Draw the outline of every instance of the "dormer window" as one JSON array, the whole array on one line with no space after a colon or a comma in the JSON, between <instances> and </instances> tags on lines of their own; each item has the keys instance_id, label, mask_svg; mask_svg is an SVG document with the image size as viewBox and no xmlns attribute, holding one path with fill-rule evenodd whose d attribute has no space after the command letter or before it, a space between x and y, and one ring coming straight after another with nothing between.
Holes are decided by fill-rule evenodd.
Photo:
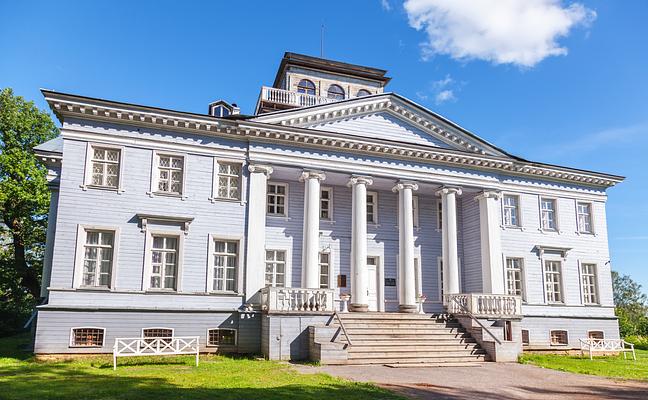
<instances>
[{"instance_id":1,"label":"dormer window","mask_svg":"<svg viewBox=\"0 0 648 400\"><path fill-rule=\"evenodd\" d=\"M311 81L306 79L302 79L298 84L297 88L297 92L306 94L311 95L316 95L316 89L315 84Z\"/></svg>"},{"instance_id":2,"label":"dormer window","mask_svg":"<svg viewBox=\"0 0 648 400\"><path fill-rule=\"evenodd\" d=\"M222 105L218 105L213 108L213 116L218 117L225 117L230 115L230 110L226 107Z\"/></svg>"},{"instance_id":3,"label":"dormer window","mask_svg":"<svg viewBox=\"0 0 648 400\"><path fill-rule=\"evenodd\" d=\"M372 95L370 94L372 93L365 89L360 89L357 93L357 97L361 97L366 96Z\"/></svg>"},{"instance_id":4,"label":"dormer window","mask_svg":"<svg viewBox=\"0 0 648 400\"><path fill-rule=\"evenodd\" d=\"M327 97L331 99L342 100L345 98L345 92L344 90L341 86L334 84L329 87L327 94Z\"/></svg>"}]
</instances>

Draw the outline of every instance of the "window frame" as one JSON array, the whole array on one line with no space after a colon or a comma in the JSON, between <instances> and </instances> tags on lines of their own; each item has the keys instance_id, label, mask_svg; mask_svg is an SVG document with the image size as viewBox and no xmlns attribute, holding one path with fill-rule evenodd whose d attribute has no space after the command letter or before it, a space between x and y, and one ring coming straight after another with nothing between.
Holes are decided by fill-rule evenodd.
<instances>
[{"instance_id":1,"label":"window frame","mask_svg":"<svg viewBox=\"0 0 648 400\"><path fill-rule=\"evenodd\" d=\"M419 204L420 204L418 195L413 195L412 198L413 220L413 226L416 230L420 229L420 213Z\"/></svg>"},{"instance_id":2,"label":"window frame","mask_svg":"<svg viewBox=\"0 0 648 400\"><path fill-rule=\"evenodd\" d=\"M542 257L542 274L543 288L545 304L566 305L565 298L566 298L564 288L565 288L564 281L564 268L565 260L561 258L551 257ZM549 301L549 298L547 288L547 277L546 264L549 262L558 262L559 264L558 280L560 292L560 301Z\"/></svg>"},{"instance_id":3,"label":"window frame","mask_svg":"<svg viewBox=\"0 0 648 400\"><path fill-rule=\"evenodd\" d=\"M217 294L232 294L243 295L243 257L245 256L244 237L239 235L230 235L208 234L208 249L207 272L207 280L205 288L206 293ZM237 254L236 277L236 290L232 291L218 291L213 289L215 250L215 241L237 242Z\"/></svg>"},{"instance_id":4,"label":"window frame","mask_svg":"<svg viewBox=\"0 0 648 400\"><path fill-rule=\"evenodd\" d=\"M520 275L520 296L523 302L526 302L526 281L525 270L526 260L523 256L507 255L504 258L505 285L505 289L508 295L508 284L509 280L508 271L509 271L508 264L508 259L515 259L520 260L520 267L519 271Z\"/></svg>"},{"instance_id":5,"label":"window frame","mask_svg":"<svg viewBox=\"0 0 648 400\"><path fill-rule=\"evenodd\" d=\"M528 329L521 329L521 342L523 346L529 346L530 344L530 330ZM524 339L525 335L524 332L526 332L526 343Z\"/></svg>"},{"instance_id":6,"label":"window frame","mask_svg":"<svg viewBox=\"0 0 648 400\"><path fill-rule=\"evenodd\" d=\"M587 337L588 339L603 340L605 339L605 331L601 330L588 330L587 333ZM593 333L601 333L602 338L592 338L591 335Z\"/></svg>"},{"instance_id":7,"label":"window frame","mask_svg":"<svg viewBox=\"0 0 648 400\"><path fill-rule=\"evenodd\" d=\"M302 94L310 95L313 96L317 96L317 86L312 80L305 78L301 78L298 82L296 86L296 92ZM307 82L311 84L312 84L312 88L310 87L302 86L302 82ZM308 93L308 89L309 90L313 89L313 93Z\"/></svg>"},{"instance_id":8,"label":"window frame","mask_svg":"<svg viewBox=\"0 0 648 400\"><path fill-rule=\"evenodd\" d=\"M339 100L343 100L347 99L347 94L345 89L340 85L336 83L333 83L328 86L326 93L326 97L329 99ZM331 92L331 89L334 88L339 88L340 92ZM341 98L339 97L341 94Z\"/></svg>"},{"instance_id":9,"label":"window frame","mask_svg":"<svg viewBox=\"0 0 648 400\"><path fill-rule=\"evenodd\" d=\"M578 260L578 271L579 277L581 300L581 304L585 306L593 306L600 305L600 299L599 278L598 274L599 270L598 263L594 262L584 261ZM594 273L590 274L587 274L587 276L593 276L594 280L593 286L594 288L594 294L595 302L586 302L585 299L584 281L583 280L585 274L583 274L583 266L586 265L593 266Z\"/></svg>"},{"instance_id":10,"label":"window frame","mask_svg":"<svg viewBox=\"0 0 648 400\"><path fill-rule=\"evenodd\" d=\"M519 194L507 193L503 193L501 202L502 224L503 227L508 228L521 229L523 225L522 226L521 203L521 197ZM506 224L506 210L511 207L506 205L504 200L508 197L514 198L516 202L515 208L516 212L517 224Z\"/></svg>"},{"instance_id":11,"label":"window frame","mask_svg":"<svg viewBox=\"0 0 648 400\"><path fill-rule=\"evenodd\" d=\"M559 205L558 198L554 197L540 195L539 198L539 220L540 230L543 232L551 232L560 233L559 212ZM543 200L549 200L553 202L554 206L553 213L554 211L554 228L545 228L543 222L543 211L542 204Z\"/></svg>"},{"instance_id":12,"label":"window frame","mask_svg":"<svg viewBox=\"0 0 648 400\"><path fill-rule=\"evenodd\" d=\"M442 232L443 226L443 205L442 200L443 199L439 198L436 201L436 231L438 232Z\"/></svg>"},{"instance_id":13,"label":"window frame","mask_svg":"<svg viewBox=\"0 0 648 400\"><path fill-rule=\"evenodd\" d=\"M264 263L263 265L264 287L282 287L287 288L292 287L292 251L290 248L272 247L266 247L264 250ZM284 286L274 286L266 284L266 272L265 270L267 262L267 251L279 251L285 253L284 272ZM276 279L276 270L272 273L275 275L272 277Z\"/></svg>"},{"instance_id":14,"label":"window frame","mask_svg":"<svg viewBox=\"0 0 648 400\"><path fill-rule=\"evenodd\" d=\"M384 255L378 252L374 253L368 252L366 257L367 263L370 258L375 260L377 284L376 288L377 306L377 312L384 312L386 300L385 299L385 284ZM350 283L346 286L350 288ZM396 279L398 280L398 276ZM398 254L397 259L398 261Z\"/></svg>"},{"instance_id":15,"label":"window frame","mask_svg":"<svg viewBox=\"0 0 648 400\"><path fill-rule=\"evenodd\" d=\"M549 332L549 342L550 346L569 346L569 331L566 329L550 329ZM553 336L553 332L564 332L565 334L565 343L553 343L552 336Z\"/></svg>"},{"instance_id":16,"label":"window frame","mask_svg":"<svg viewBox=\"0 0 648 400\"><path fill-rule=\"evenodd\" d=\"M593 213L594 207L593 202L575 200L576 223L576 227L577 227L576 231L578 234L589 235L595 235L594 222L594 211ZM590 231L585 231L581 230L580 221L580 216L581 214L578 206L582 204L587 205L589 209L589 217Z\"/></svg>"},{"instance_id":17,"label":"window frame","mask_svg":"<svg viewBox=\"0 0 648 400\"><path fill-rule=\"evenodd\" d=\"M266 216L271 217L288 218L289 214L289 201L290 185L286 182L268 181L266 185ZM268 196L271 195L267 189L270 185L281 186L285 187L284 202L284 214L272 213L268 213ZM276 201L275 204L275 211L276 209ZM272 195L276 195L276 193Z\"/></svg>"},{"instance_id":18,"label":"window frame","mask_svg":"<svg viewBox=\"0 0 648 400\"><path fill-rule=\"evenodd\" d=\"M320 221L328 222L332 222L334 221L333 217L333 213L334 201L333 199L334 191L332 186L322 186L320 189L320 209L319 213ZM322 193L327 191L329 196L327 200L328 204L328 212L329 218L322 218L322 206L321 208L322 200Z\"/></svg>"},{"instance_id":19,"label":"window frame","mask_svg":"<svg viewBox=\"0 0 648 400\"><path fill-rule=\"evenodd\" d=\"M372 95L373 93L367 89L361 88L356 92L356 96L354 97L363 97ZM364 94L361 94L361 92L364 92Z\"/></svg>"},{"instance_id":20,"label":"window frame","mask_svg":"<svg viewBox=\"0 0 648 400\"><path fill-rule=\"evenodd\" d=\"M153 329L162 330L170 330L171 334L170 338L176 337L175 336L175 328L166 327L162 326L148 326L150 327L145 327L141 328L140 333L140 337L149 339L151 338L147 338L144 334L145 330L155 330Z\"/></svg>"},{"instance_id":21,"label":"window frame","mask_svg":"<svg viewBox=\"0 0 648 400\"><path fill-rule=\"evenodd\" d=\"M240 202L241 206L245 204L245 199L246 191L245 193L246 183L244 169L246 165L245 160L218 157L214 157L213 161L212 180L212 193L209 199L213 204L220 201L229 202ZM240 165L240 169L238 177L239 179L239 197L238 199L222 197L218 196L219 190L219 179L220 175L219 170L220 164L236 164Z\"/></svg>"},{"instance_id":22,"label":"window frame","mask_svg":"<svg viewBox=\"0 0 648 400\"><path fill-rule=\"evenodd\" d=\"M73 286L75 289L90 290L102 290L106 291L115 290L115 286L118 266L118 262L120 241L120 228L113 226L78 224L77 229L76 245L75 262L73 276ZM85 248L87 237L87 231L109 231L113 233L113 253L111 269L110 285L108 287L104 286L87 286L83 285L83 276L85 252Z\"/></svg>"},{"instance_id":23,"label":"window frame","mask_svg":"<svg viewBox=\"0 0 648 400\"><path fill-rule=\"evenodd\" d=\"M232 328L227 328L217 327L215 328L207 328L206 335L206 347L212 348L227 347L237 346L238 344L238 329ZM220 331L225 330L234 331L234 344L225 344L217 343L219 344L214 344L210 342L210 332L215 330Z\"/></svg>"},{"instance_id":24,"label":"window frame","mask_svg":"<svg viewBox=\"0 0 648 400\"><path fill-rule=\"evenodd\" d=\"M372 196L373 200L372 205L373 205L372 216L373 221L371 223L367 217L367 225L378 226L379 222L378 221L378 211L379 199L378 192L376 191L366 191L366 196ZM367 200L366 205L370 204ZM368 212L367 215L368 217Z\"/></svg>"},{"instance_id":25,"label":"window frame","mask_svg":"<svg viewBox=\"0 0 648 400\"><path fill-rule=\"evenodd\" d=\"M71 328L70 327L69 348L104 348L106 341L106 335L107 329L102 327L92 326L76 326ZM89 346L83 345L79 345L74 343L74 337L75 339L74 331L78 329L95 329L103 331L102 334L102 341L101 345L93 345Z\"/></svg>"},{"instance_id":26,"label":"window frame","mask_svg":"<svg viewBox=\"0 0 648 400\"><path fill-rule=\"evenodd\" d=\"M124 158L125 146L94 142L86 142L86 155L84 167L84 173L83 182L80 186L84 191L91 189L110 191L114 191L120 194L125 191L123 187L124 175L123 177L124 169ZM92 184L92 163L94 151L94 148L116 150L120 151L119 160L118 182L117 187L111 187Z\"/></svg>"},{"instance_id":27,"label":"window frame","mask_svg":"<svg viewBox=\"0 0 648 400\"><path fill-rule=\"evenodd\" d=\"M181 200L185 200L188 198L186 190L186 185L188 173L187 169L188 159L188 154L179 152L160 150L152 150L151 173L151 180L150 191L146 193L151 197L159 196L164 197L180 198ZM163 192L158 190L159 184L159 162L160 156L165 156L178 158L182 157L183 161L182 172L182 177L181 192L179 193Z\"/></svg>"},{"instance_id":28,"label":"window frame","mask_svg":"<svg viewBox=\"0 0 648 400\"><path fill-rule=\"evenodd\" d=\"M144 270L142 286L143 290L147 292L162 293L182 293L183 273L183 269L184 243L185 235L182 231L177 231L153 229L147 229L145 243L144 266ZM178 241L176 269L176 286L175 290L162 288L152 288L150 283L152 272L152 248L154 236L176 237Z\"/></svg>"},{"instance_id":29,"label":"window frame","mask_svg":"<svg viewBox=\"0 0 648 400\"><path fill-rule=\"evenodd\" d=\"M337 275L333 273L333 254L331 250L327 249L318 253L318 276L320 285L320 289L331 289L334 288L333 276ZM328 269L327 286L326 288L322 288L321 285L322 274L321 269L322 262L321 261L321 256L325 253L328 257Z\"/></svg>"}]
</instances>

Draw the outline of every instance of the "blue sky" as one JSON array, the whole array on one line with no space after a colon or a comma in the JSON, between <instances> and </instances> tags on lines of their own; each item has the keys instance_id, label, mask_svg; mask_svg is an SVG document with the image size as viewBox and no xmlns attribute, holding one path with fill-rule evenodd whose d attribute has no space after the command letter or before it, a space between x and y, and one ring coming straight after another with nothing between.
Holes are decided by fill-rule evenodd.
<instances>
[{"instance_id":1,"label":"blue sky","mask_svg":"<svg viewBox=\"0 0 648 400\"><path fill-rule=\"evenodd\" d=\"M453 120L512 153L528 159L624 175L628 180L609 191L608 220L613 269L629 274L648 290L648 169L646 165L648 146L648 23L648 2L643 0L561 2L557 0L534 0L519 8L507 8L506 2L494 2L498 7L479 9L458 1L416 0L405 6L398 0L355 1L219 2L124 1L96 2L0 0L0 87L13 87L16 93L47 107L38 89L42 87L85 95L194 112L206 112L208 102L222 98L239 104L243 112L252 113L261 85L271 85L283 51L320 55L320 25L325 24L324 57L387 69L393 80L387 87Z\"/></svg>"}]
</instances>

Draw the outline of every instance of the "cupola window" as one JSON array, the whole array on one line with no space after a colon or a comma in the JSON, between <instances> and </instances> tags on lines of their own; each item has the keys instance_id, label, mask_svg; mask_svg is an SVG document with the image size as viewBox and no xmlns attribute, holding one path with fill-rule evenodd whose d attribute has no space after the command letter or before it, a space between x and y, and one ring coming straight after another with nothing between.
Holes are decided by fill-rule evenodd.
<instances>
[{"instance_id":1,"label":"cupola window","mask_svg":"<svg viewBox=\"0 0 648 400\"><path fill-rule=\"evenodd\" d=\"M343 100L345 97L345 92L343 88L338 85L332 84L329 88L327 93L327 97L331 99Z\"/></svg>"},{"instance_id":2,"label":"cupola window","mask_svg":"<svg viewBox=\"0 0 648 400\"><path fill-rule=\"evenodd\" d=\"M302 79L298 84L297 88L297 92L306 94L311 95L316 95L316 91L315 84L311 81L306 79Z\"/></svg>"},{"instance_id":3,"label":"cupola window","mask_svg":"<svg viewBox=\"0 0 648 400\"><path fill-rule=\"evenodd\" d=\"M367 96L371 95L371 91L370 93L369 91L364 89L360 89L357 93L357 97L360 97Z\"/></svg>"}]
</instances>

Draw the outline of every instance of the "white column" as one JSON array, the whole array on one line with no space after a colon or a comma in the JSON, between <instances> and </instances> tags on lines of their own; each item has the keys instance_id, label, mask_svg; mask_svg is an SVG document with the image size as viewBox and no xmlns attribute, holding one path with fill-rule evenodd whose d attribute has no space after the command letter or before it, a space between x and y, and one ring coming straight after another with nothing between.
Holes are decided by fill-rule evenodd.
<instances>
[{"instance_id":1,"label":"white column","mask_svg":"<svg viewBox=\"0 0 648 400\"><path fill-rule=\"evenodd\" d=\"M462 193L461 189L450 187L444 187L436 193L441 196L442 204L442 230L443 274L444 280L443 282L444 294L455 294L460 293L459 280L459 270L457 240L457 219L456 196Z\"/></svg>"},{"instance_id":2,"label":"white column","mask_svg":"<svg viewBox=\"0 0 648 400\"><path fill-rule=\"evenodd\" d=\"M350 310L355 311L364 312L368 311L367 290L368 290L367 271L366 263L367 259L367 223L366 186L373 183L372 178L357 176L352 176L347 186L352 187L352 227L351 250L351 305Z\"/></svg>"},{"instance_id":3,"label":"white column","mask_svg":"<svg viewBox=\"0 0 648 400\"><path fill-rule=\"evenodd\" d=\"M305 183L303 231L302 254L302 282L301 286L304 288L320 288L319 275L319 232L320 210L320 181L325 179L324 173L313 171L304 171L300 177L300 181Z\"/></svg>"},{"instance_id":4,"label":"white column","mask_svg":"<svg viewBox=\"0 0 648 400\"><path fill-rule=\"evenodd\" d=\"M483 292L491 294L505 294L503 261L502 260L499 207L499 193L495 191L489 191L485 190L480 195L474 198L479 202L480 216L481 259L482 269Z\"/></svg>"},{"instance_id":5,"label":"white column","mask_svg":"<svg viewBox=\"0 0 648 400\"><path fill-rule=\"evenodd\" d=\"M413 206L413 191L418 190L418 186L415 182L400 181L391 191L398 192L399 196L399 208L398 212L399 224L399 269L398 273L399 297L399 311L412 313L417 312L415 274L416 274L414 261Z\"/></svg>"},{"instance_id":6,"label":"white column","mask_svg":"<svg viewBox=\"0 0 648 400\"><path fill-rule=\"evenodd\" d=\"M247 254L246 258L247 262L245 274L245 281L246 303L255 304L260 304L260 289L265 286L265 241L267 189L267 181L269 176L273 171L272 167L263 165L249 165L248 169L250 173L249 180L248 202L247 241Z\"/></svg>"}]
</instances>

